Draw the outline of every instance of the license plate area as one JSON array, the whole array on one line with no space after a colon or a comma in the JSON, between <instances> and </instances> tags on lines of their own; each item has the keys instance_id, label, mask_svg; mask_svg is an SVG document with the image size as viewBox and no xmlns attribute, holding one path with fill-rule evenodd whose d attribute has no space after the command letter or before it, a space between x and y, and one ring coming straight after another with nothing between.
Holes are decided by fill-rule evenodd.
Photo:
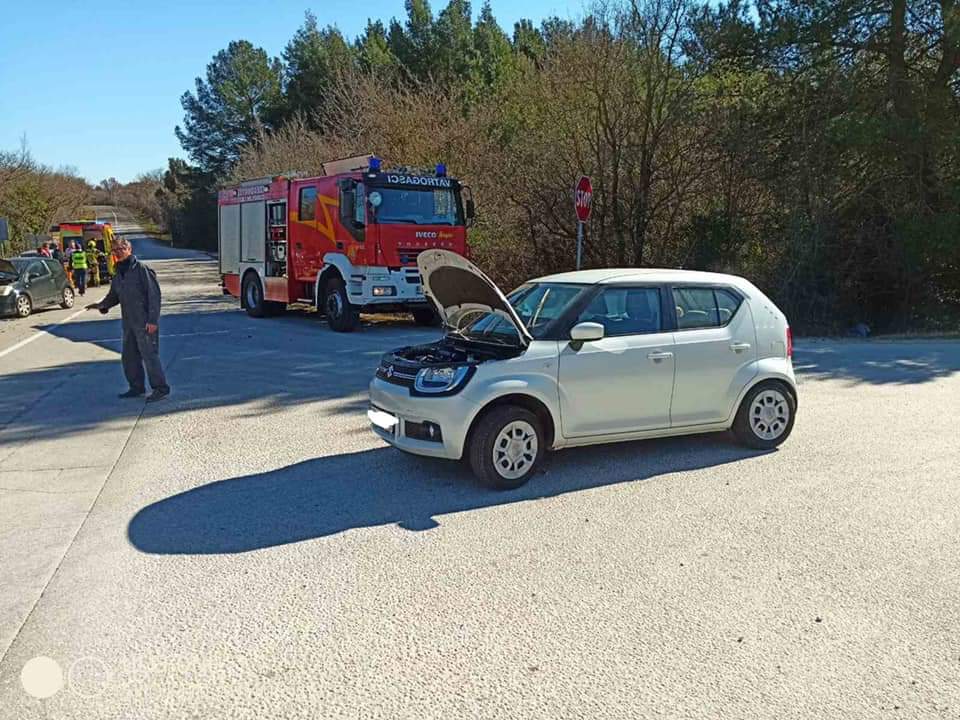
<instances>
[{"instance_id":1,"label":"license plate area","mask_svg":"<svg viewBox=\"0 0 960 720\"><path fill-rule=\"evenodd\" d=\"M370 407L367 412L367 416L369 420L373 425L390 434L396 436L399 426L399 418L385 411L375 407Z\"/></svg>"}]
</instances>

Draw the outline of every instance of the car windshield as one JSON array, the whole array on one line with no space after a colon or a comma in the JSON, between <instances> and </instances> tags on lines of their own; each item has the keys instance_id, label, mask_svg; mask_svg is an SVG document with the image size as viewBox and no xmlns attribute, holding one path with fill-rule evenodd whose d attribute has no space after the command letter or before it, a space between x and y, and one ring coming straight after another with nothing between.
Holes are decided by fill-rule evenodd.
<instances>
[{"instance_id":1,"label":"car windshield","mask_svg":"<svg viewBox=\"0 0 960 720\"><path fill-rule=\"evenodd\" d=\"M10 260L13 268L13 274L18 275L24 272L28 264L35 261L35 258L26 257L22 258L14 258ZM2 270L3 266L0 266L0 270Z\"/></svg>"},{"instance_id":2,"label":"car windshield","mask_svg":"<svg viewBox=\"0 0 960 720\"><path fill-rule=\"evenodd\" d=\"M463 225L457 193L450 189L404 189L387 187L369 188L368 193L378 192L382 200L376 211L377 222L381 224L398 223L405 223L421 225Z\"/></svg>"},{"instance_id":3,"label":"car windshield","mask_svg":"<svg viewBox=\"0 0 960 720\"><path fill-rule=\"evenodd\" d=\"M559 318L584 291L584 286L550 283L535 283L521 286L506 296L509 302L525 327L534 339L542 338L551 322ZM460 333L469 339L514 344L519 343L519 334L513 323L502 315L488 312L470 317L467 323L461 326Z\"/></svg>"}]
</instances>

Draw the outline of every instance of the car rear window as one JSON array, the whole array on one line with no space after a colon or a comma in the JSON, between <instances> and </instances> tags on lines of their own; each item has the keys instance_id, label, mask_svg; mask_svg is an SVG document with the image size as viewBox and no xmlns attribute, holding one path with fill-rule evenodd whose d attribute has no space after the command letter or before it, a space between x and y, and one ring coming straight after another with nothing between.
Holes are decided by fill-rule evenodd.
<instances>
[{"instance_id":1,"label":"car rear window","mask_svg":"<svg viewBox=\"0 0 960 720\"><path fill-rule=\"evenodd\" d=\"M681 287L673 287L673 295L676 307L678 329L690 329L716 327L722 327L731 321L742 301L740 297L728 289L712 287Z\"/></svg>"}]
</instances>

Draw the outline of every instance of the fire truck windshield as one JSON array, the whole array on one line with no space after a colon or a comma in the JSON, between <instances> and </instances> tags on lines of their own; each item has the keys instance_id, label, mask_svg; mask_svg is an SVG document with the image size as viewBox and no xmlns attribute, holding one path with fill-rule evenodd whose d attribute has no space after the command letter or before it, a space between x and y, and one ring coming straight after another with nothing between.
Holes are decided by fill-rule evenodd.
<instances>
[{"instance_id":1,"label":"fire truck windshield","mask_svg":"<svg viewBox=\"0 0 960 720\"><path fill-rule=\"evenodd\" d=\"M386 187L378 187L374 189L381 195L381 202L376 211L377 222L381 224L404 223L423 225L464 225L458 194L451 189L441 189L431 188L413 189ZM368 188L367 193L373 192L374 188Z\"/></svg>"}]
</instances>

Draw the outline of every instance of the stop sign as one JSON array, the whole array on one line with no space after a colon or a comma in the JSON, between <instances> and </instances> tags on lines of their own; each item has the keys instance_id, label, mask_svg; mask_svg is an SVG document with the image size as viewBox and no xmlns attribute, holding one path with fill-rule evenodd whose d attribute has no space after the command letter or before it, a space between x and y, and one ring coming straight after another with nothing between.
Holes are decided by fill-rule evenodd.
<instances>
[{"instance_id":1,"label":"stop sign","mask_svg":"<svg viewBox=\"0 0 960 720\"><path fill-rule=\"evenodd\" d=\"M577 216L580 222L587 222L590 216L591 211L593 191L591 181L589 177L584 175L578 179L575 189L575 208Z\"/></svg>"}]
</instances>

